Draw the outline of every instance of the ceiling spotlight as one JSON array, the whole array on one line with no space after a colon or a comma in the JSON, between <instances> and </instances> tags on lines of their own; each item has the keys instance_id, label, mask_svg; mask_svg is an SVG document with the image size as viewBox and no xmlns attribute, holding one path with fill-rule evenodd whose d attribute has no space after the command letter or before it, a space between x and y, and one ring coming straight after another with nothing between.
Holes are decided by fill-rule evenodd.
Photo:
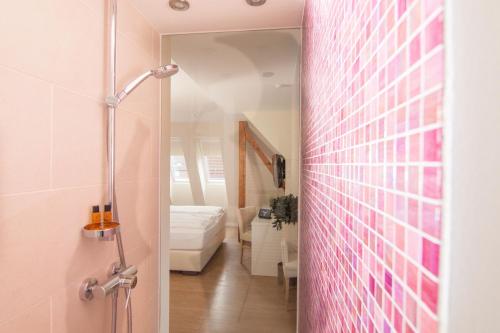
<instances>
[{"instance_id":1,"label":"ceiling spotlight","mask_svg":"<svg viewBox=\"0 0 500 333\"><path fill-rule=\"evenodd\" d=\"M289 88L293 86L292 84L281 83L279 84L275 84L275 88L277 89L284 88Z\"/></svg>"},{"instance_id":2,"label":"ceiling spotlight","mask_svg":"<svg viewBox=\"0 0 500 333\"><path fill-rule=\"evenodd\" d=\"M180 11L185 11L189 9L190 7L190 5L188 1L186 0L169 0L169 5L173 10Z\"/></svg>"},{"instance_id":3,"label":"ceiling spotlight","mask_svg":"<svg viewBox=\"0 0 500 333\"><path fill-rule=\"evenodd\" d=\"M246 0L247 3L251 6L260 6L266 3L266 0Z\"/></svg>"}]
</instances>

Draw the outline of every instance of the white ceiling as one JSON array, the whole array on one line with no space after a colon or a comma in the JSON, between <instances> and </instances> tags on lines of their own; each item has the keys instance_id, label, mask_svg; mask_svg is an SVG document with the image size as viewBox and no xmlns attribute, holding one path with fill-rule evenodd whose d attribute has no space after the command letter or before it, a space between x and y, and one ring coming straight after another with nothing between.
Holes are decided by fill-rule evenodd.
<instances>
[{"instance_id":1,"label":"white ceiling","mask_svg":"<svg viewBox=\"0 0 500 333\"><path fill-rule=\"evenodd\" d=\"M299 27L301 25L304 0L268 0L264 5L257 7L249 6L245 0L190 0L190 9L186 11L175 11L170 8L167 0L132 0L135 6L158 31L163 34L174 34L198 32L234 31Z\"/></svg>"},{"instance_id":2,"label":"white ceiling","mask_svg":"<svg viewBox=\"0 0 500 333\"><path fill-rule=\"evenodd\" d=\"M300 40L300 30L296 29L279 30L194 34L171 36L172 60L180 66L180 72L172 77L172 121L222 121L226 115L238 116L245 112L268 111L285 111L298 110L298 95Z\"/></svg>"}]
</instances>

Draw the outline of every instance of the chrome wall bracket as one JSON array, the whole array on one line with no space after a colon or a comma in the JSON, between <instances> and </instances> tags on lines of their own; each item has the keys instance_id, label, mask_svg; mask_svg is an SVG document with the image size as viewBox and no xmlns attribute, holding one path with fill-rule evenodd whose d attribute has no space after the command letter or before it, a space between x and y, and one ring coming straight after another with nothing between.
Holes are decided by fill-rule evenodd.
<instances>
[{"instance_id":1,"label":"chrome wall bracket","mask_svg":"<svg viewBox=\"0 0 500 333\"><path fill-rule=\"evenodd\" d=\"M80 299L84 301L90 301L94 298L93 289L98 283L97 279L93 278L86 278L82 283L80 287L79 294Z\"/></svg>"}]
</instances>

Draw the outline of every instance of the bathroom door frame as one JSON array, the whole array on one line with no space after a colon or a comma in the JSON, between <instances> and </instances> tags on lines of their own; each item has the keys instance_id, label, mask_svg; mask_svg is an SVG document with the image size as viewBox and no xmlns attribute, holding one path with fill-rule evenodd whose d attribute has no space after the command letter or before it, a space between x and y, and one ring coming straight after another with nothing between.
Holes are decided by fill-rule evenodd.
<instances>
[{"instance_id":1,"label":"bathroom door frame","mask_svg":"<svg viewBox=\"0 0 500 333\"><path fill-rule=\"evenodd\" d=\"M159 297L158 330L159 333L169 333L169 323L170 271L169 250L170 228L170 145L171 137L170 133L171 117L171 78L161 80L161 98L160 102L161 108L160 118L159 153L159 180L160 184L159 195L159 229L160 233L159 238L159 246L158 263L159 267L158 286ZM297 194L299 198L299 208L298 215L301 216L302 178L302 123L301 90L298 88L297 94L298 102L298 157L298 171L299 173ZM161 64L171 63L171 41L169 35L161 35ZM298 86L301 87L302 77L301 78L302 60L302 43L300 42L299 47L298 82ZM299 279L297 279L297 302L296 333L299 329L299 322L300 286ZM300 249L301 245L300 232L300 223L298 226L298 248ZM298 28L298 29L302 37L302 29ZM298 272L298 278L300 275L300 266ZM300 261L300 251L299 252L299 263Z\"/></svg>"},{"instance_id":2,"label":"bathroom door frame","mask_svg":"<svg viewBox=\"0 0 500 333\"><path fill-rule=\"evenodd\" d=\"M170 221L170 133L171 78L161 80L161 88L160 101L161 109L160 114L159 157L159 179L160 185L159 192L159 229L160 233L159 237L158 256L159 273L158 280L159 303L158 314L158 333L169 333L169 295L170 277L169 273L170 269L169 255ZM161 64L171 63L170 37L161 35Z\"/></svg>"}]
</instances>

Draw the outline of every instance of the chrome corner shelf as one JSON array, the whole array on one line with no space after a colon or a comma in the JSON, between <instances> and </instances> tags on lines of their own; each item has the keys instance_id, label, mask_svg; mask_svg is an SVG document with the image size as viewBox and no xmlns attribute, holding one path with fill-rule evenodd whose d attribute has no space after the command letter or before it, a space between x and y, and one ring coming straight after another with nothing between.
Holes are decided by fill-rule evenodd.
<instances>
[{"instance_id":1,"label":"chrome corner shelf","mask_svg":"<svg viewBox=\"0 0 500 333\"><path fill-rule=\"evenodd\" d=\"M120 228L120 224L117 222L103 222L105 223L100 223L88 224L82 228L82 232L83 236L87 238L91 238L101 240L114 240L114 236L119 232Z\"/></svg>"}]
</instances>

